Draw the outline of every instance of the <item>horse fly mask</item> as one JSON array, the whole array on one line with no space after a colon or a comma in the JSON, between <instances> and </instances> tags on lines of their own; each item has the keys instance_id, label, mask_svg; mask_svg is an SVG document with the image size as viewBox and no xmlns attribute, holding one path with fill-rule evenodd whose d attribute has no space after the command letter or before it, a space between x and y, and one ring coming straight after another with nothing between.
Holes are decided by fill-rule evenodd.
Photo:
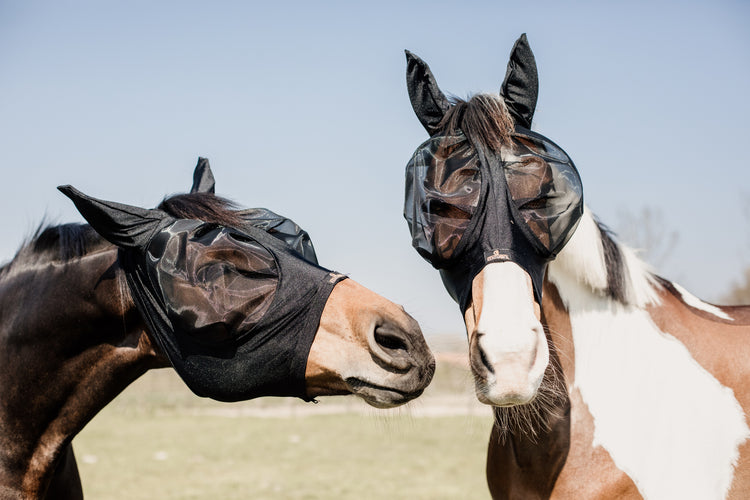
<instances>
[{"instance_id":1,"label":"horse fly mask","mask_svg":"<svg viewBox=\"0 0 750 500\"><path fill-rule=\"evenodd\" d=\"M295 396L307 400L305 378L307 359L326 302L334 286L345 277L318 266L308 236L290 221L265 210L241 211L240 216L248 223L240 227L231 227L190 219L177 219L158 209L150 210L91 198L69 186L59 189L74 201L77 208L97 232L120 248L120 258L133 299L149 329L179 375L195 394L223 401L237 401L263 396ZM270 227L283 227L287 222L299 230L294 234L265 231ZM295 248L286 242L290 239L299 243Z\"/></svg>"},{"instance_id":2,"label":"horse fly mask","mask_svg":"<svg viewBox=\"0 0 750 500\"><path fill-rule=\"evenodd\" d=\"M510 143L495 151L459 130L449 136L440 123L451 105L439 89L428 66L416 56L408 52L407 85L414 110L431 137L416 150L406 167L406 186L404 215L410 228L413 246L428 261L440 271L445 287L464 313L468 306L472 280L489 262L514 261L530 275L537 300L541 301L542 283L547 262L555 257L574 232L583 211L583 201L581 180L573 162L561 148L545 137L529 130L537 96L537 79L535 61L524 35L516 42L500 95L516 124Z\"/></svg>"}]
</instances>

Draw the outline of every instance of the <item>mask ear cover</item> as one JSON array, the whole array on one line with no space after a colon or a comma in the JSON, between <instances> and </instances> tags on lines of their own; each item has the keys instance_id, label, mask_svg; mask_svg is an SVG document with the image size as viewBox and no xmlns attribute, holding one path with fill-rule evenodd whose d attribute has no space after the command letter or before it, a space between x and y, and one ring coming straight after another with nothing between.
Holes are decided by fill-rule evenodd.
<instances>
[{"instance_id":1,"label":"mask ear cover","mask_svg":"<svg viewBox=\"0 0 750 500\"><path fill-rule=\"evenodd\" d=\"M510 55L505 77L500 90L500 94L503 98L507 107L517 124L530 130L538 96L538 73L535 58L531 50L525 32L515 43Z\"/></svg>"},{"instance_id":2,"label":"mask ear cover","mask_svg":"<svg viewBox=\"0 0 750 500\"><path fill-rule=\"evenodd\" d=\"M439 88L429 66L417 56L407 50L405 51L407 60L407 72L406 76L409 98L415 113L427 132L432 136L439 131L441 122L445 114L451 106L450 102Z\"/></svg>"},{"instance_id":3,"label":"mask ear cover","mask_svg":"<svg viewBox=\"0 0 750 500\"><path fill-rule=\"evenodd\" d=\"M215 193L215 180L207 158L199 157L198 162L194 170L193 183L190 193L200 192L203 193Z\"/></svg>"},{"instance_id":4,"label":"mask ear cover","mask_svg":"<svg viewBox=\"0 0 750 500\"><path fill-rule=\"evenodd\" d=\"M80 213L99 234L111 243L124 248L144 248L155 234L175 220L163 211L154 209L147 209L109 201L101 200L88 196L69 185L57 187L60 191L73 201Z\"/></svg>"}]
</instances>

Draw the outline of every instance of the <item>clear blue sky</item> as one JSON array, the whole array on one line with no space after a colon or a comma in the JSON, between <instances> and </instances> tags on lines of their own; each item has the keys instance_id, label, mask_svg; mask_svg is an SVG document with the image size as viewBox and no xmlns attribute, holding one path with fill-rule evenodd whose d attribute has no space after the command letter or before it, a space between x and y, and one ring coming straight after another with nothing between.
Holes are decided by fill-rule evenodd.
<instances>
[{"instance_id":1,"label":"clear blue sky","mask_svg":"<svg viewBox=\"0 0 750 500\"><path fill-rule=\"evenodd\" d=\"M2 176L0 260L6 260L46 214L54 223L83 220L55 186L70 183L92 196L154 207L164 195L187 190L198 155L209 157L217 180L217 192L246 206L263 206L293 218L312 234L320 261L405 306L420 322L427 333L464 331L459 311L443 290L437 274L412 249L402 213L404 164L426 135L410 108L404 81L406 47L428 61L444 91L460 96L499 89L513 40L526 31L539 66L540 94L534 127L563 146L575 161L583 178L586 201L600 219L616 228L619 212L649 207L662 213L665 232L679 232L678 244L660 271L706 299L717 298L750 262L750 220L741 211L750 194L750 96L750 4L744 1L664 2L405 2L190 2L26 1L0 0L0 144Z\"/></svg>"}]
</instances>

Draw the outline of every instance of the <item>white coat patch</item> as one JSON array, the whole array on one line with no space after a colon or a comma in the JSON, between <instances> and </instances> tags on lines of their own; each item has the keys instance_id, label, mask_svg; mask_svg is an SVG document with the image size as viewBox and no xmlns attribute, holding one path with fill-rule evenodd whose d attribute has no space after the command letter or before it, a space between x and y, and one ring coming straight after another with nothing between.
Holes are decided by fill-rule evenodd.
<instances>
[{"instance_id":1,"label":"white coat patch","mask_svg":"<svg viewBox=\"0 0 750 500\"><path fill-rule=\"evenodd\" d=\"M574 277L562 273L548 276L556 285L570 313L575 353L575 382L594 419L594 446L601 446L607 450L618 467L629 475L645 499L724 499L730 487L739 453L738 448L750 435L744 414L731 389L724 387L693 359L686 347L667 332L661 332L643 309L620 304L595 294Z\"/></svg>"},{"instance_id":2,"label":"white coat patch","mask_svg":"<svg viewBox=\"0 0 750 500\"><path fill-rule=\"evenodd\" d=\"M721 319L731 321L735 320L718 307L703 301L692 294L681 286L673 282L672 285L680 294L683 301L688 305L696 309L698 309L711 314Z\"/></svg>"}]
</instances>

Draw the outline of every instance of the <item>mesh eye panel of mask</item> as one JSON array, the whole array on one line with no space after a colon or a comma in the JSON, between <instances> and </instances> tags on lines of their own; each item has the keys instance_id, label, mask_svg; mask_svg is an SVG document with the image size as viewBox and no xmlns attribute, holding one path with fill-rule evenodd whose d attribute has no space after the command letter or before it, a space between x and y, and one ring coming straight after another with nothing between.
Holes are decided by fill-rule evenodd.
<instances>
[{"instance_id":1,"label":"mesh eye panel of mask","mask_svg":"<svg viewBox=\"0 0 750 500\"><path fill-rule=\"evenodd\" d=\"M481 194L481 174L477 160L472 147L463 134L454 136L439 136L432 138L421 145L406 167L406 197L404 215L410 226L414 246L420 254L432 261L446 260L451 258L478 205Z\"/></svg>"},{"instance_id":2,"label":"mesh eye panel of mask","mask_svg":"<svg viewBox=\"0 0 750 500\"><path fill-rule=\"evenodd\" d=\"M508 188L514 206L523 223L521 227L542 254L556 255L567 241L575 228L582 212L582 186L578 172L565 152L545 138L535 135L518 134L514 136L512 145L501 149L501 158Z\"/></svg>"},{"instance_id":3,"label":"mesh eye panel of mask","mask_svg":"<svg viewBox=\"0 0 750 500\"><path fill-rule=\"evenodd\" d=\"M178 223L162 235L170 237L160 243L155 240L148 252L156 265L148 271L153 280L159 284L166 313L176 328L189 334L197 340L212 343L239 338L239 332L250 332L266 313L273 302L279 279L279 271L274 258L267 249L245 235L223 227L204 225L194 230L194 224Z\"/></svg>"},{"instance_id":4,"label":"mesh eye panel of mask","mask_svg":"<svg viewBox=\"0 0 750 500\"><path fill-rule=\"evenodd\" d=\"M155 340L185 383L197 394L222 401L237 401L263 396L295 396L307 400L305 373L310 350L327 300L334 287L346 277L306 261L282 240L257 227L232 228L195 220L165 218L164 225L142 249L122 249L119 256L135 303Z\"/></svg>"},{"instance_id":5,"label":"mesh eye panel of mask","mask_svg":"<svg viewBox=\"0 0 750 500\"><path fill-rule=\"evenodd\" d=\"M502 148L499 163L483 166L479 164L475 151L463 133L452 136L434 136L419 147L407 165L404 215L410 227L413 245L424 258L439 267L454 256L457 247L470 225L472 217L478 212L482 194L482 175L493 176L502 169L513 209L513 217L539 253L545 256L554 256L566 243L576 226L582 212L582 187L579 175L571 160L564 151L542 136L524 129L513 136L513 144ZM499 203L503 200L492 199L491 203Z\"/></svg>"}]
</instances>

